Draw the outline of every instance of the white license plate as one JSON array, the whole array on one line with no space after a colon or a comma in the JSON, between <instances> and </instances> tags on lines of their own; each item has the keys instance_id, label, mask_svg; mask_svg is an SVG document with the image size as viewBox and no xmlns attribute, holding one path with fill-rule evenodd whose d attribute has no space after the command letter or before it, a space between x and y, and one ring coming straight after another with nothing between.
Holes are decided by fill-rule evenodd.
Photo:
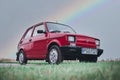
<instances>
[{"instance_id":1,"label":"white license plate","mask_svg":"<svg viewBox=\"0 0 120 80\"><path fill-rule=\"evenodd\" d=\"M86 48L82 48L82 54L88 54L97 55L97 51L98 53L97 49Z\"/></svg>"}]
</instances>

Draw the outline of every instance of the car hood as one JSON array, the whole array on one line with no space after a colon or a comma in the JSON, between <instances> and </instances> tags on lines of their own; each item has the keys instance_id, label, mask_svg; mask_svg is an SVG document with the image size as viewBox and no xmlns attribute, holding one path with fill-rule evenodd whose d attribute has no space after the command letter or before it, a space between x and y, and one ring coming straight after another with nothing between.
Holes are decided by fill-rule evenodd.
<instances>
[{"instance_id":1,"label":"car hood","mask_svg":"<svg viewBox=\"0 0 120 80\"><path fill-rule=\"evenodd\" d=\"M66 36L66 37L69 36L75 36L75 42L76 46L90 48L96 48L96 43L95 42L96 38L84 35L80 34L76 34L64 33L51 33L50 37L53 38L61 37ZM98 39L97 38L97 40L98 40Z\"/></svg>"},{"instance_id":2,"label":"car hood","mask_svg":"<svg viewBox=\"0 0 120 80\"><path fill-rule=\"evenodd\" d=\"M77 46L89 48L96 48L96 43L95 42L96 38L84 35L78 34L65 34L69 36L70 35L71 36L75 36L76 40L75 42ZM98 40L98 39L97 38L97 40Z\"/></svg>"},{"instance_id":3,"label":"car hood","mask_svg":"<svg viewBox=\"0 0 120 80\"><path fill-rule=\"evenodd\" d=\"M50 36L52 37L56 37L69 36L74 36L78 38L80 37L82 38L86 38L89 39L87 38L91 39L95 39L99 40L96 38L92 37L80 34L76 34L66 33L51 33Z\"/></svg>"},{"instance_id":4,"label":"car hood","mask_svg":"<svg viewBox=\"0 0 120 80\"><path fill-rule=\"evenodd\" d=\"M65 35L72 36L84 38L94 39L98 39L97 38L89 36L88 36L81 34L77 34L65 33L60 33L58 34Z\"/></svg>"},{"instance_id":5,"label":"car hood","mask_svg":"<svg viewBox=\"0 0 120 80\"><path fill-rule=\"evenodd\" d=\"M93 37L88 36L80 34L74 34L66 33L62 33L63 35L70 36L75 36L75 40L76 46L84 47L89 48L96 48L96 44L95 41L96 39L99 40L99 39ZM61 33L60 32L60 34L61 34Z\"/></svg>"}]
</instances>

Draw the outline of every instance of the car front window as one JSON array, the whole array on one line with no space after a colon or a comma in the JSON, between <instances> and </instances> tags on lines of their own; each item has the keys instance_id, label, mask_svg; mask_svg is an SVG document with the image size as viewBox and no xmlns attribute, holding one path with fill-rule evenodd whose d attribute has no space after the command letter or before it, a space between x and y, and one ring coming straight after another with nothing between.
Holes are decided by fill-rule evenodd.
<instances>
[{"instance_id":1,"label":"car front window","mask_svg":"<svg viewBox=\"0 0 120 80\"><path fill-rule=\"evenodd\" d=\"M27 32L24 38L26 39L30 38L33 30L33 28L30 28Z\"/></svg>"},{"instance_id":2,"label":"car front window","mask_svg":"<svg viewBox=\"0 0 120 80\"><path fill-rule=\"evenodd\" d=\"M64 33L76 33L70 26L62 24L57 23L47 22L48 31L50 32L54 32L52 33L56 32L60 32L61 34L61 32Z\"/></svg>"}]
</instances>

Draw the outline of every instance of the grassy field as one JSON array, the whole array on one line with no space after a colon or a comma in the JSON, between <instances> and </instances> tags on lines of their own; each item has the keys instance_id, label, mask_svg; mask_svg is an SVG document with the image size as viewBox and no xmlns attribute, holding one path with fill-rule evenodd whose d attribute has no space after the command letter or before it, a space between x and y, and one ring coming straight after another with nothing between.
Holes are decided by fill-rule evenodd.
<instances>
[{"instance_id":1,"label":"grassy field","mask_svg":"<svg viewBox=\"0 0 120 80\"><path fill-rule=\"evenodd\" d=\"M10 66L4 67L0 67L0 80L119 80L120 78L120 62L116 61L117 62L105 62L89 63L83 63L85 62L80 63L77 61L68 61L64 62L58 65L51 65L45 62L29 62L29 64L25 66L26 65Z\"/></svg>"}]
</instances>

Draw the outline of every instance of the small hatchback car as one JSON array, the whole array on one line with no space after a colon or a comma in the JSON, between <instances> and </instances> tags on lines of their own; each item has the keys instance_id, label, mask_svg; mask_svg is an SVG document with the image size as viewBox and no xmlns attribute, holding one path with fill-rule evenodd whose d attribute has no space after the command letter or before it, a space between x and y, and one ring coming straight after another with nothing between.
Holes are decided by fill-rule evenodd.
<instances>
[{"instance_id":1,"label":"small hatchback car","mask_svg":"<svg viewBox=\"0 0 120 80\"><path fill-rule=\"evenodd\" d=\"M52 22L43 22L38 24L31 26L33 27L28 28L22 37L18 44L18 52L15 54L17 55L16 60L19 61L20 64L26 64L28 60L46 60L46 62L53 64L58 64L62 62L64 60L76 60L83 61L96 62L98 57L104 52L102 51L104 50L100 49L100 40L96 38L91 37L83 35L77 34L76 33L70 26L63 24Z\"/></svg>"}]
</instances>

